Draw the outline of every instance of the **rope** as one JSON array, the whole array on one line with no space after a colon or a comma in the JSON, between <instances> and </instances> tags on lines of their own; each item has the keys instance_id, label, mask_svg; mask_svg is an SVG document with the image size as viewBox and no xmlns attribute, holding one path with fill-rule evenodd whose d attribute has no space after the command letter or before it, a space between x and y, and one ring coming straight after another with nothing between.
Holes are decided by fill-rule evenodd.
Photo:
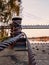
<instances>
[{"instance_id":1,"label":"rope","mask_svg":"<svg viewBox=\"0 0 49 65\"><path fill-rule=\"evenodd\" d=\"M29 65L36 65L36 62L35 61L33 52L29 41L25 33L22 33L25 35L27 43L28 49L28 53L29 61Z\"/></svg>"},{"instance_id":2,"label":"rope","mask_svg":"<svg viewBox=\"0 0 49 65\"><path fill-rule=\"evenodd\" d=\"M22 35L22 33L18 35L17 36L4 41L5 42L1 42L0 45L0 51L4 50L6 48L11 44L12 44L19 39Z\"/></svg>"},{"instance_id":3,"label":"rope","mask_svg":"<svg viewBox=\"0 0 49 65\"><path fill-rule=\"evenodd\" d=\"M5 42L0 43L0 51L4 50L4 48L6 48L11 44L12 44L19 39L21 39L19 38L23 35L24 36L25 35L26 40L28 49L28 53L29 61L29 65L36 65L36 62L35 61L33 52L29 41L25 33L23 31L21 34L17 35L17 36L4 41Z\"/></svg>"}]
</instances>

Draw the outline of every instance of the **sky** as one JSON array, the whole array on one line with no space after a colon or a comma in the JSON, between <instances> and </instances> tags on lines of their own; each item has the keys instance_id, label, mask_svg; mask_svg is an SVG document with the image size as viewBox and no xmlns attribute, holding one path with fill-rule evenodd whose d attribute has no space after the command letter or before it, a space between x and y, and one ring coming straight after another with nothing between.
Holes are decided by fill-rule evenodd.
<instances>
[{"instance_id":1,"label":"sky","mask_svg":"<svg viewBox=\"0 0 49 65\"><path fill-rule=\"evenodd\" d=\"M33 25L40 24L45 24L43 25L49 24L49 0L22 0L22 8L23 8L22 12L22 16L23 20L22 19L22 24L35 24Z\"/></svg>"},{"instance_id":2,"label":"sky","mask_svg":"<svg viewBox=\"0 0 49 65\"><path fill-rule=\"evenodd\" d=\"M40 24L44 25L48 25L49 23L49 0L22 0L22 9L23 7L22 14L22 20L23 18L22 23L24 25L39 25L37 24L42 25ZM34 37L45 36L49 36L49 29L31 29L25 30L27 29L21 31L24 31L27 35L29 37Z\"/></svg>"},{"instance_id":3,"label":"sky","mask_svg":"<svg viewBox=\"0 0 49 65\"><path fill-rule=\"evenodd\" d=\"M44 25L48 25L49 23L49 0L22 0L22 5L21 3L22 7L22 14L21 12L22 16L22 24L25 25L39 25L37 24L42 25L40 24ZM34 37L45 36L49 36L49 29L30 29L26 30L27 29L23 30L22 31L26 33L28 37Z\"/></svg>"}]
</instances>

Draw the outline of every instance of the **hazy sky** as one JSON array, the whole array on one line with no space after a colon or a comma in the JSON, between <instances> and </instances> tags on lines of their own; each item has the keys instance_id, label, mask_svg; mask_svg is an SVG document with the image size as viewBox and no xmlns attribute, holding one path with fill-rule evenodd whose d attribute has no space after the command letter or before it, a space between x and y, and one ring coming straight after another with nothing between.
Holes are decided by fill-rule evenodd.
<instances>
[{"instance_id":1,"label":"hazy sky","mask_svg":"<svg viewBox=\"0 0 49 65\"><path fill-rule=\"evenodd\" d=\"M22 4L23 10L22 12L23 20L22 24L49 24L49 0L22 0Z\"/></svg>"},{"instance_id":2,"label":"hazy sky","mask_svg":"<svg viewBox=\"0 0 49 65\"><path fill-rule=\"evenodd\" d=\"M22 17L23 18L22 22L23 26L25 24L35 24L33 25L40 24L46 24L44 25L49 24L49 0L22 0L22 8L23 6ZM35 37L38 36L36 37L41 36L49 36L49 29L30 29L26 30L27 29L23 30L27 35L29 37Z\"/></svg>"}]
</instances>

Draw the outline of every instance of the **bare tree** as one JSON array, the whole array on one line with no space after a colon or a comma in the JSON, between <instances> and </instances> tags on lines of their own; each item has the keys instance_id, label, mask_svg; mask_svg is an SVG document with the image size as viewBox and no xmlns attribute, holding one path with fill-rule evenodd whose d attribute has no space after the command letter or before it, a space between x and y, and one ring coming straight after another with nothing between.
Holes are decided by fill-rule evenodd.
<instances>
[{"instance_id":1,"label":"bare tree","mask_svg":"<svg viewBox=\"0 0 49 65\"><path fill-rule=\"evenodd\" d=\"M12 17L12 13L16 13L17 15L18 16L19 16L20 6L20 2L17 2L20 0L0 0L0 21L3 22L8 22Z\"/></svg>"},{"instance_id":2,"label":"bare tree","mask_svg":"<svg viewBox=\"0 0 49 65\"><path fill-rule=\"evenodd\" d=\"M13 13L14 13L18 14L16 15L19 16L20 6L20 4L21 0L0 0L0 22L3 22L8 24L9 20L13 19L12 18ZM2 29L2 37L4 32L3 30L5 29Z\"/></svg>"}]
</instances>

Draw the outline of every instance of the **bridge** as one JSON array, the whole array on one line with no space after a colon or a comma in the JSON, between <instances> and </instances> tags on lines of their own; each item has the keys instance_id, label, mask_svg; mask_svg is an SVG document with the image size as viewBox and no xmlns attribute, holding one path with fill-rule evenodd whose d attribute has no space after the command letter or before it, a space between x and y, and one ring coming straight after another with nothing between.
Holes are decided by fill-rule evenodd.
<instances>
[{"instance_id":1,"label":"bridge","mask_svg":"<svg viewBox=\"0 0 49 65\"><path fill-rule=\"evenodd\" d=\"M25 29L49 29L49 25L22 25L22 28Z\"/></svg>"},{"instance_id":2,"label":"bridge","mask_svg":"<svg viewBox=\"0 0 49 65\"><path fill-rule=\"evenodd\" d=\"M22 29L49 29L49 25L21 25ZM0 29L4 29L2 28L6 29L10 29L10 26L0 26Z\"/></svg>"}]
</instances>

